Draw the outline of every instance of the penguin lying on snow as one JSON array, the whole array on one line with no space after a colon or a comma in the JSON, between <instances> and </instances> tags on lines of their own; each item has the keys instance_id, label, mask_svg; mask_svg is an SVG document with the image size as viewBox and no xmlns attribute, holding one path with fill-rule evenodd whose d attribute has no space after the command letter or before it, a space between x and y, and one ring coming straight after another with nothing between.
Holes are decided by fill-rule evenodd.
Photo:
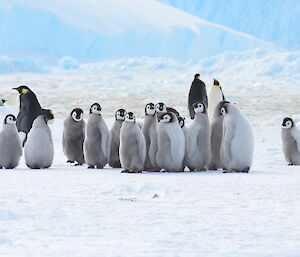
<instances>
[{"instance_id":1,"label":"penguin lying on snow","mask_svg":"<svg viewBox=\"0 0 300 257\"><path fill-rule=\"evenodd\" d=\"M187 131L186 146L187 147L186 152L186 164L188 168L192 171L202 171L206 169L206 167L210 161L211 155L210 134L211 136L210 126L207 113L206 107L203 102L198 102L193 105L195 114L195 118L192 123L189 127Z\"/></svg>"},{"instance_id":2,"label":"penguin lying on snow","mask_svg":"<svg viewBox=\"0 0 300 257\"><path fill-rule=\"evenodd\" d=\"M14 115L10 114L5 117L4 121L3 128L0 134L0 165L1 169L3 167L7 169L12 169L18 166L20 158L22 154L22 147L21 143L16 126L16 118Z\"/></svg>"},{"instance_id":3,"label":"penguin lying on snow","mask_svg":"<svg viewBox=\"0 0 300 257\"><path fill-rule=\"evenodd\" d=\"M146 155L146 145L144 136L135 120L135 115L131 112L127 112L125 120L121 128L120 137L120 157L122 168L125 169L121 172L128 173L135 173L142 172L144 168L145 161Z\"/></svg>"},{"instance_id":4,"label":"penguin lying on snow","mask_svg":"<svg viewBox=\"0 0 300 257\"><path fill-rule=\"evenodd\" d=\"M157 144L157 130L156 132L157 124L156 109L154 104L152 103L148 103L145 107L145 113L144 122L142 127L142 131L145 137L146 143L146 153L145 170L148 171L159 171L159 167L157 166L156 159L156 154L158 149Z\"/></svg>"},{"instance_id":5,"label":"penguin lying on snow","mask_svg":"<svg viewBox=\"0 0 300 257\"><path fill-rule=\"evenodd\" d=\"M115 121L111 129L109 134L108 149L108 162L111 167L116 168L121 168L120 155L119 157L120 137L120 131L126 115L126 111L124 109L120 109L116 111L115 116Z\"/></svg>"},{"instance_id":6,"label":"penguin lying on snow","mask_svg":"<svg viewBox=\"0 0 300 257\"><path fill-rule=\"evenodd\" d=\"M250 170L252 163L254 148L254 142L252 130L250 125L246 119L241 113L237 106L233 104L228 102L224 102L221 106L221 112L224 117L223 124L223 134L220 153L222 162L226 171L247 172Z\"/></svg>"},{"instance_id":7,"label":"penguin lying on snow","mask_svg":"<svg viewBox=\"0 0 300 257\"><path fill-rule=\"evenodd\" d=\"M203 81L200 80L200 74L195 74L194 79L191 86L189 93L188 102L188 106L191 119L193 119L195 115L193 107L193 104L199 101L203 102L207 107L208 105L208 100L207 98L206 87Z\"/></svg>"},{"instance_id":8,"label":"penguin lying on snow","mask_svg":"<svg viewBox=\"0 0 300 257\"><path fill-rule=\"evenodd\" d=\"M44 115L40 115L34 120L32 128L28 135L28 139L25 145L24 151L26 164L29 168L34 169L48 168L52 165L54 154L54 149L51 131L47 124L48 120Z\"/></svg>"},{"instance_id":9,"label":"penguin lying on snow","mask_svg":"<svg viewBox=\"0 0 300 257\"><path fill-rule=\"evenodd\" d=\"M294 122L292 118L287 117L283 119L281 135L282 141L282 148L285 158L289 165L300 165L300 130L296 127Z\"/></svg>"},{"instance_id":10,"label":"penguin lying on snow","mask_svg":"<svg viewBox=\"0 0 300 257\"><path fill-rule=\"evenodd\" d=\"M158 147L156 158L157 163L160 169L164 171L183 171L184 166L185 146L185 139L184 134L178 122L178 120L175 114L171 112L167 112L161 116L160 121L157 127Z\"/></svg>"},{"instance_id":11,"label":"penguin lying on snow","mask_svg":"<svg viewBox=\"0 0 300 257\"><path fill-rule=\"evenodd\" d=\"M109 131L105 122L101 115L102 108L99 103L94 103L90 108L90 114L86 126L86 133L84 143L84 153L85 161L88 165L88 168L95 168L102 169L107 163L107 150L109 134Z\"/></svg>"},{"instance_id":12,"label":"penguin lying on snow","mask_svg":"<svg viewBox=\"0 0 300 257\"><path fill-rule=\"evenodd\" d=\"M83 145L85 137L85 123L83 119L83 113L82 109L78 108L74 108L68 117L64 122L63 139L63 150L68 160L67 162L74 163L76 160L77 164L76 163L75 166L84 164L84 160Z\"/></svg>"}]
</instances>

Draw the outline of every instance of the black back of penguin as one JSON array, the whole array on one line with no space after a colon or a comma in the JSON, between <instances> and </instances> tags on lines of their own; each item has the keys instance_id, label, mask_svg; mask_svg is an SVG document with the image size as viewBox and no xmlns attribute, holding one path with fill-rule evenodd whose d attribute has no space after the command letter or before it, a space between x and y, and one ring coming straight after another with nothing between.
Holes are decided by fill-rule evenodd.
<instances>
[{"instance_id":1,"label":"black back of penguin","mask_svg":"<svg viewBox=\"0 0 300 257\"><path fill-rule=\"evenodd\" d=\"M22 131L26 133L28 133L29 132L36 117L37 117L42 114L42 109L35 94L26 86L21 86L19 87L14 89L18 91L20 95L19 97L20 101L20 108L16 123L18 131Z\"/></svg>"},{"instance_id":2,"label":"black back of penguin","mask_svg":"<svg viewBox=\"0 0 300 257\"><path fill-rule=\"evenodd\" d=\"M193 104L199 101L203 102L207 107L208 105L208 100L206 91L206 87L204 82L200 80L200 76L199 74L195 74L194 79L193 81L189 92L188 105L190 116L193 119L195 115L194 109L193 108Z\"/></svg>"}]
</instances>

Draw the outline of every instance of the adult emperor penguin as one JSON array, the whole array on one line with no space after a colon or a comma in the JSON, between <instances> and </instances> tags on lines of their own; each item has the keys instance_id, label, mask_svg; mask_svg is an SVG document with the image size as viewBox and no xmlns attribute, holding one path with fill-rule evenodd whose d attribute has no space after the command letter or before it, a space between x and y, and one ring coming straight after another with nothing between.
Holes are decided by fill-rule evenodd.
<instances>
[{"instance_id":1,"label":"adult emperor penguin","mask_svg":"<svg viewBox=\"0 0 300 257\"><path fill-rule=\"evenodd\" d=\"M34 120L32 128L29 133L27 141L24 149L26 165L30 168L33 169L49 168L52 164L54 155L54 149L51 131L47 123L48 119L44 115L40 115Z\"/></svg>"},{"instance_id":2,"label":"adult emperor penguin","mask_svg":"<svg viewBox=\"0 0 300 257\"><path fill-rule=\"evenodd\" d=\"M211 157L211 145L210 138L211 134L209 121L205 104L200 101L193 104L195 113L195 117L192 123L189 127L187 131L186 158L186 164L188 168L192 171L201 171L205 170L210 161Z\"/></svg>"},{"instance_id":3,"label":"adult emperor penguin","mask_svg":"<svg viewBox=\"0 0 300 257\"><path fill-rule=\"evenodd\" d=\"M90 108L90 114L86 126L86 133L84 143L84 152L85 162L88 166L88 168L95 168L102 169L107 163L107 152L108 148L109 131L105 122L101 114L102 109L99 103L94 103Z\"/></svg>"},{"instance_id":4,"label":"adult emperor penguin","mask_svg":"<svg viewBox=\"0 0 300 257\"><path fill-rule=\"evenodd\" d=\"M111 129L109 134L108 149L108 161L109 165L113 168L121 168L120 155L119 157L120 137L120 131L126 115L126 111L124 109L120 109L116 111L115 116L115 121Z\"/></svg>"},{"instance_id":5,"label":"adult emperor penguin","mask_svg":"<svg viewBox=\"0 0 300 257\"><path fill-rule=\"evenodd\" d=\"M156 156L158 148L157 143L157 130L156 132L157 125L156 110L155 105L152 103L148 103L145 107L145 113L144 122L142 127L142 131L145 137L146 145L146 153L145 170L148 171L158 171L160 170L156 162Z\"/></svg>"},{"instance_id":6,"label":"adult emperor penguin","mask_svg":"<svg viewBox=\"0 0 300 257\"><path fill-rule=\"evenodd\" d=\"M125 117L125 120L121 128L120 137L120 159L123 170L122 172L127 173L137 173L143 171L146 157L146 144L144 136L135 119L135 115L131 112L128 112Z\"/></svg>"},{"instance_id":7,"label":"adult emperor penguin","mask_svg":"<svg viewBox=\"0 0 300 257\"><path fill-rule=\"evenodd\" d=\"M223 166L220 155L220 151L221 147L223 132L223 119L224 117L221 112L221 108L225 101L220 101L217 105L215 109L214 115L211 122L211 159L210 163L208 167L211 170L223 169Z\"/></svg>"},{"instance_id":8,"label":"adult emperor penguin","mask_svg":"<svg viewBox=\"0 0 300 257\"><path fill-rule=\"evenodd\" d=\"M63 139L63 150L68 160L67 162L74 163L76 160L77 164L75 166L84 164L84 160L83 145L85 137L85 123L83 119L83 110L79 108L76 108L71 111L70 115L66 118L64 122Z\"/></svg>"},{"instance_id":9,"label":"adult emperor penguin","mask_svg":"<svg viewBox=\"0 0 300 257\"><path fill-rule=\"evenodd\" d=\"M225 99L220 83L218 81L214 79L213 85L210 88L208 92L208 116L210 121L212 121L214 114L215 109L219 102L224 101Z\"/></svg>"},{"instance_id":10,"label":"adult emperor penguin","mask_svg":"<svg viewBox=\"0 0 300 257\"><path fill-rule=\"evenodd\" d=\"M238 172L248 172L250 169L252 164L254 149L254 142L252 130L250 125L246 119L242 114L236 105L228 102L224 102L221 107L221 112L224 117L223 124L223 134L220 153L223 166L224 166L225 172L229 172L233 171Z\"/></svg>"},{"instance_id":11,"label":"adult emperor penguin","mask_svg":"<svg viewBox=\"0 0 300 257\"><path fill-rule=\"evenodd\" d=\"M24 86L16 87L18 88L13 88L13 90L17 90L19 93L19 98L20 102L19 113L17 117L17 123L16 121L17 128L21 135L22 139L24 138L23 144L24 143L25 143L28 132L29 132L36 117L40 115L42 109L36 96L33 91L31 91L28 87L23 85Z\"/></svg>"},{"instance_id":12,"label":"adult emperor penguin","mask_svg":"<svg viewBox=\"0 0 300 257\"><path fill-rule=\"evenodd\" d=\"M203 102L206 106L208 105L208 101L207 96L205 83L201 80L200 79L200 74L195 74L194 79L191 85L189 93L188 102L188 106L191 119L193 119L195 115L193 104L199 101Z\"/></svg>"},{"instance_id":13,"label":"adult emperor penguin","mask_svg":"<svg viewBox=\"0 0 300 257\"><path fill-rule=\"evenodd\" d=\"M171 112L167 112L160 117L160 121L157 126L158 145L158 149L156 157L156 161L159 168L163 171L184 171L185 143L185 139L184 134L178 122L178 120L175 114Z\"/></svg>"},{"instance_id":14,"label":"adult emperor penguin","mask_svg":"<svg viewBox=\"0 0 300 257\"><path fill-rule=\"evenodd\" d=\"M296 126L292 118L287 117L283 119L282 126L281 136L282 140L282 148L285 158L289 165L300 165L300 131Z\"/></svg>"},{"instance_id":15,"label":"adult emperor penguin","mask_svg":"<svg viewBox=\"0 0 300 257\"><path fill-rule=\"evenodd\" d=\"M0 134L0 166L1 168L12 169L18 166L19 161L22 154L22 147L21 143L16 126L16 118L14 115L10 114L5 117L4 121L3 128Z\"/></svg>"}]
</instances>

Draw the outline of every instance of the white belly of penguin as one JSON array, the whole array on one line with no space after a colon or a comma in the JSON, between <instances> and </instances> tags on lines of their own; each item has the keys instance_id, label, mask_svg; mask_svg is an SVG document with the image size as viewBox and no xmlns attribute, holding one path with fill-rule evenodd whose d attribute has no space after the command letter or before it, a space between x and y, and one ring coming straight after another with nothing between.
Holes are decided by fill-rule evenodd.
<instances>
[{"instance_id":1,"label":"white belly of penguin","mask_svg":"<svg viewBox=\"0 0 300 257\"><path fill-rule=\"evenodd\" d=\"M212 86L209 91L208 96L208 112L209 120L211 121L213 117L215 109L218 103L222 101L223 100L223 96L221 91L219 87L217 86Z\"/></svg>"}]
</instances>

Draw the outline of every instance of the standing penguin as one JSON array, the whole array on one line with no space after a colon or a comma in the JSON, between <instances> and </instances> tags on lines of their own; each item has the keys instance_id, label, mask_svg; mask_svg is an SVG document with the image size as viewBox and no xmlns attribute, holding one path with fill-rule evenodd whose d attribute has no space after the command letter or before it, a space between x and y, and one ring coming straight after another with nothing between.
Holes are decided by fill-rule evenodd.
<instances>
[{"instance_id":1,"label":"standing penguin","mask_svg":"<svg viewBox=\"0 0 300 257\"><path fill-rule=\"evenodd\" d=\"M12 169L18 166L20 158L22 155L22 147L21 143L16 126L16 118L14 115L10 114L5 117L4 121L3 128L0 134L0 165L1 169L3 167L7 169Z\"/></svg>"},{"instance_id":2,"label":"standing penguin","mask_svg":"<svg viewBox=\"0 0 300 257\"><path fill-rule=\"evenodd\" d=\"M145 107L145 115L144 122L142 127L142 131L145 137L146 145L146 153L145 170L148 171L157 171L161 170L157 167L156 160L156 156L158 148L157 143L157 130L156 132L157 125L156 110L155 105L152 103L148 103Z\"/></svg>"},{"instance_id":3,"label":"standing penguin","mask_svg":"<svg viewBox=\"0 0 300 257\"><path fill-rule=\"evenodd\" d=\"M132 112L128 112L125 117L125 120L121 128L120 137L120 157L122 168L125 169L121 172L128 173L137 173L143 171L146 157L146 144L144 136L140 128L136 122L135 116Z\"/></svg>"},{"instance_id":4,"label":"standing penguin","mask_svg":"<svg viewBox=\"0 0 300 257\"><path fill-rule=\"evenodd\" d=\"M214 79L214 83L213 84L210 88L208 92L208 116L210 121L212 121L214 115L215 109L219 102L224 101L225 99L222 89L219 82L218 81Z\"/></svg>"},{"instance_id":5,"label":"standing penguin","mask_svg":"<svg viewBox=\"0 0 300 257\"><path fill-rule=\"evenodd\" d=\"M195 74L194 79L191 86L189 93L188 102L189 111L191 119L194 119L195 113L193 108L193 104L199 101L203 102L207 107L208 105L208 101L207 96L205 83L204 82L200 80L200 74Z\"/></svg>"},{"instance_id":6,"label":"standing penguin","mask_svg":"<svg viewBox=\"0 0 300 257\"><path fill-rule=\"evenodd\" d=\"M124 109L120 109L116 111L115 116L115 121L111 129L109 134L108 149L108 161L109 165L113 168L121 168L120 155L119 157L120 137L120 131L126 115L126 111Z\"/></svg>"},{"instance_id":7,"label":"standing penguin","mask_svg":"<svg viewBox=\"0 0 300 257\"><path fill-rule=\"evenodd\" d=\"M73 109L68 118L66 118L64 122L63 139L63 150L68 160L67 162L74 163L76 160L77 164L75 166L84 164L84 160L83 145L85 137L85 123L83 119L83 110L79 108L74 108L76 109Z\"/></svg>"},{"instance_id":8,"label":"standing penguin","mask_svg":"<svg viewBox=\"0 0 300 257\"><path fill-rule=\"evenodd\" d=\"M102 108L99 103L94 103L90 108L90 114L86 126L86 133L84 143L84 149L85 163L88 164L88 168L95 168L102 169L107 163L107 150L109 134L109 131L105 122L101 115Z\"/></svg>"},{"instance_id":9,"label":"standing penguin","mask_svg":"<svg viewBox=\"0 0 300 257\"><path fill-rule=\"evenodd\" d=\"M179 124L184 134L185 138L185 149L187 149L187 127L185 125L185 118L184 118L180 116L178 117L177 117ZM183 170L185 169L186 165L186 156L185 156L183 164Z\"/></svg>"},{"instance_id":10,"label":"standing penguin","mask_svg":"<svg viewBox=\"0 0 300 257\"><path fill-rule=\"evenodd\" d=\"M223 169L223 165L221 159L220 152L222 140L223 132L223 121L224 117L221 112L221 108L225 101L220 101L217 105L215 109L214 115L212 119L211 126L211 161L208 167L211 170Z\"/></svg>"},{"instance_id":11,"label":"standing penguin","mask_svg":"<svg viewBox=\"0 0 300 257\"><path fill-rule=\"evenodd\" d=\"M183 171L184 167L185 147L185 139L184 134L178 122L178 120L175 114L171 112L167 112L160 117L160 121L157 126L158 148L156 157L156 161L160 169L166 171Z\"/></svg>"},{"instance_id":12,"label":"standing penguin","mask_svg":"<svg viewBox=\"0 0 300 257\"><path fill-rule=\"evenodd\" d=\"M187 131L187 135L186 164L188 168L192 171L201 171L205 170L210 161L211 157L211 149L210 136L211 134L209 121L205 104L199 101L193 105L195 113L195 119L189 127Z\"/></svg>"},{"instance_id":13,"label":"standing penguin","mask_svg":"<svg viewBox=\"0 0 300 257\"><path fill-rule=\"evenodd\" d=\"M254 149L254 142L252 130L250 124L242 114L236 105L228 102L224 102L221 107L221 112L224 117L223 124L223 134L220 153L225 172L231 171L240 172L248 172L250 169L252 164Z\"/></svg>"},{"instance_id":14,"label":"standing penguin","mask_svg":"<svg viewBox=\"0 0 300 257\"><path fill-rule=\"evenodd\" d=\"M29 168L34 169L48 168L52 165L54 154L54 149L51 130L47 124L48 120L44 115L40 115L34 120L32 128L29 133L27 142L26 142L24 151L26 164Z\"/></svg>"},{"instance_id":15,"label":"standing penguin","mask_svg":"<svg viewBox=\"0 0 300 257\"><path fill-rule=\"evenodd\" d=\"M283 119L281 135L282 143L282 148L285 158L289 165L289 166L294 165L300 165L300 130L296 127L294 122L292 118L287 117Z\"/></svg>"},{"instance_id":16,"label":"standing penguin","mask_svg":"<svg viewBox=\"0 0 300 257\"><path fill-rule=\"evenodd\" d=\"M179 112L175 109L171 107L167 107L164 103L160 102L158 103L157 103L155 107L156 111L157 120L158 122L160 121L160 117L164 114L168 112L172 112L173 113L178 117L180 116Z\"/></svg>"}]
</instances>

